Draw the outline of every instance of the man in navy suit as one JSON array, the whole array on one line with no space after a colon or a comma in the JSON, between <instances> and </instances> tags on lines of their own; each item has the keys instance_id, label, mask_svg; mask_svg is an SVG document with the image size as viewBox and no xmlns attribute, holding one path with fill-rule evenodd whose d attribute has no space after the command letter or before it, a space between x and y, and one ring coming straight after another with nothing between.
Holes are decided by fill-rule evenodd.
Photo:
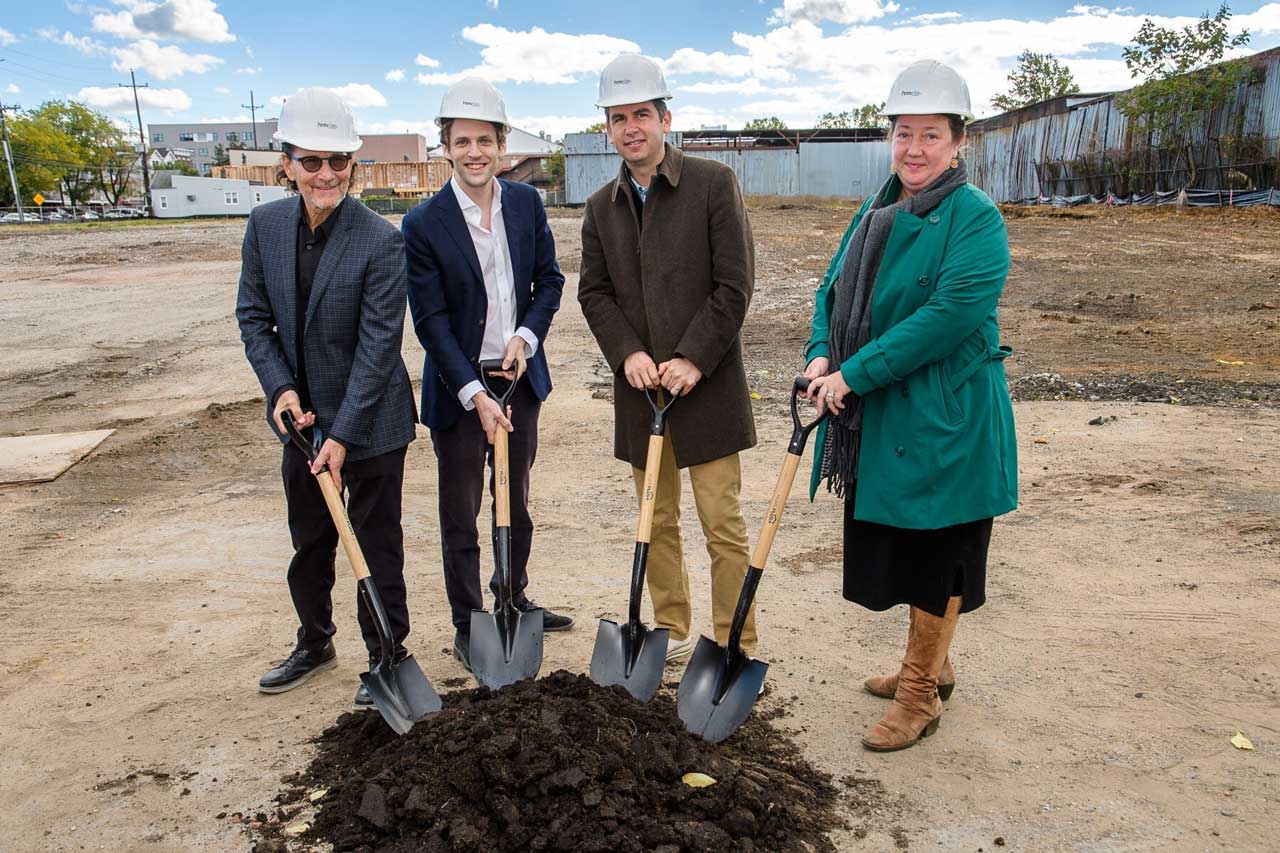
<instances>
[{"instance_id":1,"label":"man in navy suit","mask_svg":"<svg viewBox=\"0 0 1280 853\"><path fill-rule=\"evenodd\" d=\"M402 224L407 256L409 302L416 332L426 352L422 388L422 420L429 428L437 460L439 509L446 589L456 630L453 655L469 669L470 612L484 609L481 587L477 519L482 503L486 458L492 466L492 444L496 429L510 432L512 592L516 605L524 611L538 607L525 594L533 524L528 512L529 474L536 454L538 411L552 388L543 345L559 303L564 280L556 261L554 242L539 194L529 186L495 178L503 159L508 123L501 95L485 81L472 77L456 84L445 94L437 121L446 153L453 163L453 178L430 201L407 214ZM499 358L511 376L523 374L506 413L485 393L479 380L478 361ZM543 607L545 631L567 630L574 620ZM489 586L498 595L497 568Z\"/></svg>"},{"instance_id":2,"label":"man in navy suit","mask_svg":"<svg viewBox=\"0 0 1280 853\"><path fill-rule=\"evenodd\" d=\"M254 208L245 232L236 314L248 358L266 395L268 421L284 443L282 473L294 554L288 570L288 585L300 624L294 653L260 678L260 692L281 693L336 665L331 599L338 535L314 475L327 465L339 487L348 490L347 511L390 621L399 656L410 625L403 572L404 554L400 509L406 447L414 438L416 417L410 380L400 354L406 290L402 240L393 225L347 196L353 173L353 152L361 146L350 111L333 91L315 88L298 91L284 106L275 138L282 143L282 174L298 195ZM283 412L321 444L315 464L284 438ZM360 599L357 618L371 659L381 654L373 620ZM357 708L373 708L372 698L361 685L354 703Z\"/></svg>"}]
</instances>

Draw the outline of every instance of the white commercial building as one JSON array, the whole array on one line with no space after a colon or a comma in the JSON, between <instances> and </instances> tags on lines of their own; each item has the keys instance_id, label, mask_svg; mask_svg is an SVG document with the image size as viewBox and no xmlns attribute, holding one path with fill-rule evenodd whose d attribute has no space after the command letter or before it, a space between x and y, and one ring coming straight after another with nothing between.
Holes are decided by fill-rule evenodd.
<instances>
[{"instance_id":1,"label":"white commercial building","mask_svg":"<svg viewBox=\"0 0 1280 853\"><path fill-rule=\"evenodd\" d=\"M196 177L161 171L152 183L152 195L155 215L159 218L248 215L253 208L263 203L283 198L290 193L284 187L256 185L244 180Z\"/></svg>"}]
</instances>

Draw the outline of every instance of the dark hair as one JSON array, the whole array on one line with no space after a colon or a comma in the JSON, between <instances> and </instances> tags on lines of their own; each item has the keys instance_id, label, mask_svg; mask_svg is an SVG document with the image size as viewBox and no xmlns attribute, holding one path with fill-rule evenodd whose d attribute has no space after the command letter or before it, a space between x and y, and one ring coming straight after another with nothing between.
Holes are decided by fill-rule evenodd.
<instances>
[{"instance_id":1,"label":"dark hair","mask_svg":"<svg viewBox=\"0 0 1280 853\"><path fill-rule=\"evenodd\" d=\"M653 104L660 122L666 117L668 110L664 99L654 99L651 103ZM611 107L604 108L606 129L608 128L611 117L610 111Z\"/></svg>"},{"instance_id":2,"label":"dark hair","mask_svg":"<svg viewBox=\"0 0 1280 853\"><path fill-rule=\"evenodd\" d=\"M284 186L295 192L299 191L296 182L289 178L282 165L277 169L276 178L277 184ZM347 190L350 191L355 181L357 161L352 153ZM293 152L297 150L295 145L285 142L281 144L282 154L287 157L292 157Z\"/></svg>"},{"instance_id":3,"label":"dark hair","mask_svg":"<svg viewBox=\"0 0 1280 853\"><path fill-rule=\"evenodd\" d=\"M456 120L452 118L442 119L440 126L440 140L442 145L447 153L450 143L452 123ZM494 129L497 143L500 147L505 144L508 131L506 127L494 122L490 122Z\"/></svg>"},{"instance_id":4,"label":"dark hair","mask_svg":"<svg viewBox=\"0 0 1280 853\"><path fill-rule=\"evenodd\" d=\"M946 114L952 137L952 141L957 142L962 141L966 134L965 124L963 120L960 116L952 114ZM891 130L896 129L896 125L900 116L888 116L891 123Z\"/></svg>"}]
</instances>

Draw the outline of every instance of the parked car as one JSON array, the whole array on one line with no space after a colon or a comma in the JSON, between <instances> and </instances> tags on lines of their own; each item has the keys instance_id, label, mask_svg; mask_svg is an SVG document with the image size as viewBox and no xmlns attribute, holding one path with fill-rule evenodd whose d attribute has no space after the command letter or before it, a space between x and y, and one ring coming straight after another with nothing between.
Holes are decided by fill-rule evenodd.
<instances>
[{"instance_id":1,"label":"parked car","mask_svg":"<svg viewBox=\"0 0 1280 853\"><path fill-rule=\"evenodd\" d=\"M69 213L62 210L54 210L43 214L44 221L53 222L62 222L71 221L75 218Z\"/></svg>"},{"instance_id":2,"label":"parked car","mask_svg":"<svg viewBox=\"0 0 1280 853\"><path fill-rule=\"evenodd\" d=\"M41 218L38 214L25 211L20 214L16 211L5 214L0 218L0 222L8 223L31 222L40 222Z\"/></svg>"},{"instance_id":3,"label":"parked car","mask_svg":"<svg viewBox=\"0 0 1280 853\"><path fill-rule=\"evenodd\" d=\"M78 218L83 221L92 221L100 219L98 214L91 210L84 210L78 214Z\"/></svg>"}]
</instances>

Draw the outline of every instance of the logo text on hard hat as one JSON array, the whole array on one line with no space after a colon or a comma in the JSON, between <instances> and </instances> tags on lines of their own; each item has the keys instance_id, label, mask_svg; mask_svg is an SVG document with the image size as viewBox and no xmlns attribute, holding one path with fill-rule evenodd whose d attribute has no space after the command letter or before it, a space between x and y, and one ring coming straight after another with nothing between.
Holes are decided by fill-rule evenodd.
<instances>
[{"instance_id":1,"label":"logo text on hard hat","mask_svg":"<svg viewBox=\"0 0 1280 853\"><path fill-rule=\"evenodd\" d=\"M317 121L315 126L328 129L337 129L337 124L328 122L321 121Z\"/></svg>"},{"instance_id":2,"label":"logo text on hard hat","mask_svg":"<svg viewBox=\"0 0 1280 853\"><path fill-rule=\"evenodd\" d=\"M921 92L918 90L900 90L900 94L904 96L920 96Z\"/></svg>"},{"instance_id":3,"label":"logo text on hard hat","mask_svg":"<svg viewBox=\"0 0 1280 853\"><path fill-rule=\"evenodd\" d=\"M479 108L481 104L477 101L473 101L465 99L461 99L461 103L467 106Z\"/></svg>"},{"instance_id":4,"label":"logo text on hard hat","mask_svg":"<svg viewBox=\"0 0 1280 853\"><path fill-rule=\"evenodd\" d=\"M614 85L628 85L632 82L630 78L624 79L615 79L612 81Z\"/></svg>"}]
</instances>

